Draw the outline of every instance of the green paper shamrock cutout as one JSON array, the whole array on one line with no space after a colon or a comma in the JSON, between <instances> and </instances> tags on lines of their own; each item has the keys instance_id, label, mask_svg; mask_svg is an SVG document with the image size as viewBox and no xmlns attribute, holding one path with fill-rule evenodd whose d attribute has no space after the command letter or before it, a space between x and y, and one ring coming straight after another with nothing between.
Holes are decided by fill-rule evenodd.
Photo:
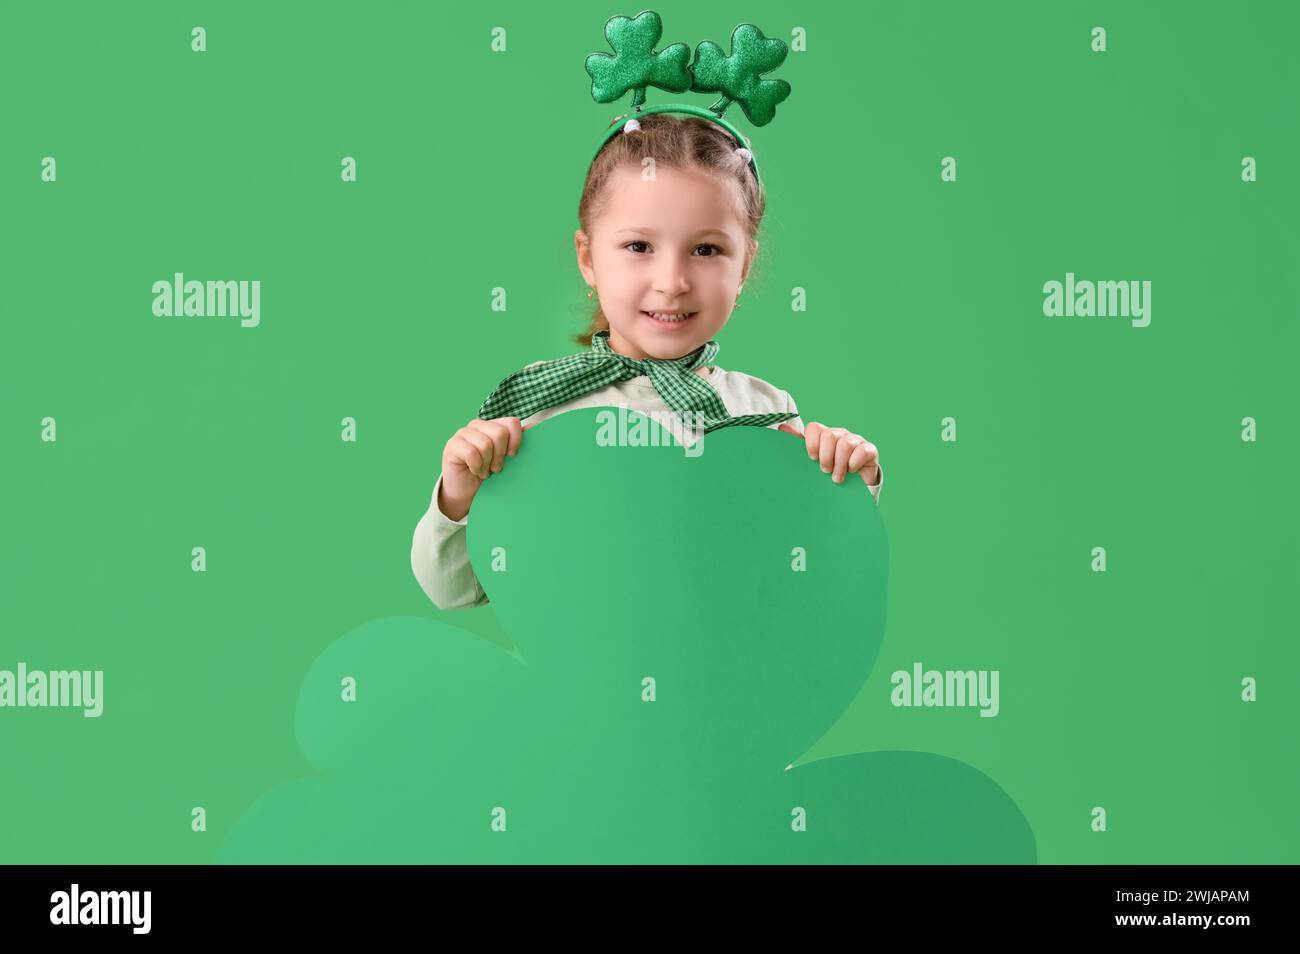
<instances>
[{"instance_id":1,"label":"green paper shamrock cutout","mask_svg":"<svg viewBox=\"0 0 1300 954\"><path fill-rule=\"evenodd\" d=\"M346 632L308 667L295 709L294 732L312 774L295 767L230 826L216 859L221 863L781 864L786 863L1025 864L1036 860L1035 835L1017 804L992 778L961 761L922 751L883 750L805 761L796 758L835 723L866 683L884 634L889 559L883 521L862 481L834 484L804 455L801 441L767 428L723 428L687 451L649 417L626 408L598 407L565 412L532 429L512 464L486 483L475 501L466 541L492 607L511 640L508 647L451 625L458 616L381 616Z\"/></svg>"},{"instance_id":2,"label":"green paper shamrock cutout","mask_svg":"<svg viewBox=\"0 0 1300 954\"><path fill-rule=\"evenodd\" d=\"M218 852L218 863L786 864L791 863L1024 864L1036 861L1035 835L1016 803L993 779L962 761L927 752L882 750L805 761L794 758L828 730L860 691L877 658L885 627L888 557L883 521L862 482L834 485L806 458L801 441L764 427L721 428L688 453L647 416L621 407L566 411L532 430L515 461L485 485L476 501L466 543L492 599L491 608L510 636L509 648L453 626L461 617L384 616L355 627L322 652L303 677L294 717L295 736L311 769L268 789L234 822Z\"/></svg>"},{"instance_id":3,"label":"green paper shamrock cutout","mask_svg":"<svg viewBox=\"0 0 1300 954\"><path fill-rule=\"evenodd\" d=\"M690 68L694 79L690 90L704 92L720 92L724 95L708 108L720 116L732 101L738 102L748 118L755 126L764 126L774 118L776 106L790 95L791 87L788 82L778 79L762 79L761 74L775 70L788 55L788 46L782 40L765 38L761 30L752 24L743 24L736 27L731 37L732 55L726 56L718 45L706 40L698 45L694 62Z\"/></svg>"},{"instance_id":4,"label":"green paper shamrock cutout","mask_svg":"<svg viewBox=\"0 0 1300 954\"><path fill-rule=\"evenodd\" d=\"M632 106L638 108L645 103L645 87L652 85L671 92L681 93L691 88L692 79L689 68L690 50L685 43L676 43L657 53L652 52L662 35L662 23L658 13L645 10L634 19L623 16L612 17L606 22L605 35L616 56L598 52L589 55L585 62L586 70L592 78L592 96L597 102L604 103L619 99L630 89L635 91Z\"/></svg>"}]
</instances>

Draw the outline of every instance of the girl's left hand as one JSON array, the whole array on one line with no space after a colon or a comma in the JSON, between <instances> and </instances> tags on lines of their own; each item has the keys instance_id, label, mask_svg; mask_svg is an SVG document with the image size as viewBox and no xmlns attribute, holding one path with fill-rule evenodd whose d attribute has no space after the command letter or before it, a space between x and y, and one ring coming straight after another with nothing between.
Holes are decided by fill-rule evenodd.
<instances>
[{"instance_id":1,"label":"girl's left hand","mask_svg":"<svg viewBox=\"0 0 1300 954\"><path fill-rule=\"evenodd\" d=\"M804 438L810 459L820 460L823 472L832 473L833 482L842 483L846 473L859 473L866 484L873 486L879 482L878 450L874 444L844 428L828 428L818 422L812 422L808 425L806 434L802 434L788 422L782 422L777 429Z\"/></svg>"}]
</instances>

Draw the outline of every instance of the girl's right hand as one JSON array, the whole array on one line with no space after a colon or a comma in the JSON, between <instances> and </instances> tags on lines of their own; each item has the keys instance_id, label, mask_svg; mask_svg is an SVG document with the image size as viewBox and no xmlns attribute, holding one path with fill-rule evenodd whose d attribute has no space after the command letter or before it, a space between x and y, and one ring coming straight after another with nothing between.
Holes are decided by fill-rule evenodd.
<instances>
[{"instance_id":1,"label":"girl's right hand","mask_svg":"<svg viewBox=\"0 0 1300 954\"><path fill-rule=\"evenodd\" d=\"M519 417L504 417L488 420L473 419L450 438L442 452L442 484L438 504L440 510L451 519L459 520L465 517L478 490L490 474L500 472L507 457L517 455L524 430L532 425L524 426Z\"/></svg>"}]
</instances>

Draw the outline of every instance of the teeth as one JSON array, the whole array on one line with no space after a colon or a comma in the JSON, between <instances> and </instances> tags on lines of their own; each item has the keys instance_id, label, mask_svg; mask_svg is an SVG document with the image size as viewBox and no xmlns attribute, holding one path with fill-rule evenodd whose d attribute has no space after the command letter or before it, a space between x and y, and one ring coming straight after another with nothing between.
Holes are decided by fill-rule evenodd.
<instances>
[{"instance_id":1,"label":"teeth","mask_svg":"<svg viewBox=\"0 0 1300 954\"><path fill-rule=\"evenodd\" d=\"M667 314L646 312L658 320L669 321L683 320L695 313L687 313Z\"/></svg>"}]
</instances>

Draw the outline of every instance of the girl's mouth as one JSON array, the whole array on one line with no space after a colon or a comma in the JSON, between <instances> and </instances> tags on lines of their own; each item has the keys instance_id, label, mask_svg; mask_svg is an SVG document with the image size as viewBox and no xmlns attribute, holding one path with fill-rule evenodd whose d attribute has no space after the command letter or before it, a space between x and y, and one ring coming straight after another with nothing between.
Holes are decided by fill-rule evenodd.
<instances>
[{"instance_id":1,"label":"girl's mouth","mask_svg":"<svg viewBox=\"0 0 1300 954\"><path fill-rule=\"evenodd\" d=\"M671 329L684 327L698 312L676 313L656 313L641 311L640 314L656 326L667 329Z\"/></svg>"}]
</instances>

